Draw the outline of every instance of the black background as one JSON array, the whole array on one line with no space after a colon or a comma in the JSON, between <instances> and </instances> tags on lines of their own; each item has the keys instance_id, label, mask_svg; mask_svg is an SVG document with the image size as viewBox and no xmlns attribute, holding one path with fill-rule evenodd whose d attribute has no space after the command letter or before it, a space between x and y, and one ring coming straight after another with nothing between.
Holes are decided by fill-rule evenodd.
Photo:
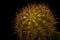
<instances>
[{"instance_id":1,"label":"black background","mask_svg":"<svg viewBox=\"0 0 60 40\"><path fill-rule=\"evenodd\" d=\"M8 24L7 30L8 28L7 33L8 31L8 36L9 37L5 38L6 36L5 34L4 38L7 40L18 40L17 36L19 35L13 34L13 31L14 33L13 26L12 27L13 23L9 23L13 21L11 20L15 18L15 14L18 10L20 7L20 9L27 5L29 3L34 3L32 2L37 3L44 3L49 5L51 10L52 10L54 15L58 15L54 17L60 18L60 1L58 0L21 0L17 1L19 0L15 0L13 1L8 1L7 3L8 7L7 5L8 11L7 9L8 13L7 18L8 22L7 26ZM60 20L60 19L57 20L59 23L58 23L56 27L57 31L60 31L60 27L59 29L60 25L59 26L60 22L59 20Z\"/></svg>"}]
</instances>

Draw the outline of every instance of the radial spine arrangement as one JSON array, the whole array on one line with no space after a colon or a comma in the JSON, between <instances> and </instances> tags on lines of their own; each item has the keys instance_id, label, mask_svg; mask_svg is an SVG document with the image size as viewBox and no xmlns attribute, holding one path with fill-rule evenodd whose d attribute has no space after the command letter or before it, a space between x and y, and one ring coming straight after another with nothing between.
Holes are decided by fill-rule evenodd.
<instances>
[{"instance_id":1,"label":"radial spine arrangement","mask_svg":"<svg viewBox=\"0 0 60 40\"><path fill-rule=\"evenodd\" d=\"M51 11L48 7L49 6L47 6L43 4L31 4L33 5L29 5L21 10L18 14L17 12L16 19L16 24L15 29L20 38L19 40L55 40L55 36L53 35L58 34L60 35L60 33L56 32L55 30L56 30L54 26L57 22L55 18L54 17L54 16ZM59 39L60 38L56 39L59 40Z\"/></svg>"}]
</instances>

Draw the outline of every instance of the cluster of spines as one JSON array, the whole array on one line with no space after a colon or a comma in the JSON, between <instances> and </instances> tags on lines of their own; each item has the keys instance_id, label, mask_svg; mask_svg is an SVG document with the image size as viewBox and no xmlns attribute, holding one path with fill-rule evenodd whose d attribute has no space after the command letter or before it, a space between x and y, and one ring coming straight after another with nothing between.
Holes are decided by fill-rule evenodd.
<instances>
[{"instance_id":1,"label":"cluster of spines","mask_svg":"<svg viewBox=\"0 0 60 40\"><path fill-rule=\"evenodd\" d=\"M55 31L54 25L57 23L55 18L54 17L52 13L48 7L44 5L42 5L38 4L40 5L33 4L35 5L31 5L27 7L26 7L23 9L22 10L18 15L17 13L16 21L17 21L16 25L17 23L16 30L17 28L16 33L17 31L20 37L20 40L34 40L37 38L37 40L46 40L48 39L44 36L47 36L49 40L52 40L52 37L50 36L53 36L52 32ZM26 39L24 39L24 38L25 38Z\"/></svg>"}]
</instances>

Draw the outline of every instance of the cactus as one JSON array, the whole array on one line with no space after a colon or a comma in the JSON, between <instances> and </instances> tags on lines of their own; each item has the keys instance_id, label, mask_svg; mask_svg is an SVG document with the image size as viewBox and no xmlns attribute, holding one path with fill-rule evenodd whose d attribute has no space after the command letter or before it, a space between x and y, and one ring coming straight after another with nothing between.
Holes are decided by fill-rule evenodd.
<instances>
[{"instance_id":1,"label":"cactus","mask_svg":"<svg viewBox=\"0 0 60 40\"><path fill-rule=\"evenodd\" d=\"M15 21L16 20L15 30L19 36L21 38L18 40L60 40L60 32L56 32L56 31L55 27L54 27L57 22L55 17L54 19L54 14L53 16L51 9L50 11L49 7L44 4L31 4L33 5L29 5L21 10L22 11L18 10L21 12L17 13L16 17Z\"/></svg>"}]
</instances>

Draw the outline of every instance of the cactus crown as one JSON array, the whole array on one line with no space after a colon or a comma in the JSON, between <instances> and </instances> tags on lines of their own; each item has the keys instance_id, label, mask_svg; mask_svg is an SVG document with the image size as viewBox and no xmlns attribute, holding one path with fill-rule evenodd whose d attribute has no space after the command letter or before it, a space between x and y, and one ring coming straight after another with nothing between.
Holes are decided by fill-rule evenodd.
<instances>
[{"instance_id":1,"label":"cactus crown","mask_svg":"<svg viewBox=\"0 0 60 40\"><path fill-rule=\"evenodd\" d=\"M40 4L36 5L37 4L31 4L33 5L28 5L28 7L23 8L21 12L20 11L18 15L17 13L16 20L16 24L17 24L15 28L16 28L16 32L19 34L20 40L52 40L53 36L53 31L54 33L55 29L54 25L57 23L56 20L53 15L49 8L45 5L44 4Z\"/></svg>"}]
</instances>

